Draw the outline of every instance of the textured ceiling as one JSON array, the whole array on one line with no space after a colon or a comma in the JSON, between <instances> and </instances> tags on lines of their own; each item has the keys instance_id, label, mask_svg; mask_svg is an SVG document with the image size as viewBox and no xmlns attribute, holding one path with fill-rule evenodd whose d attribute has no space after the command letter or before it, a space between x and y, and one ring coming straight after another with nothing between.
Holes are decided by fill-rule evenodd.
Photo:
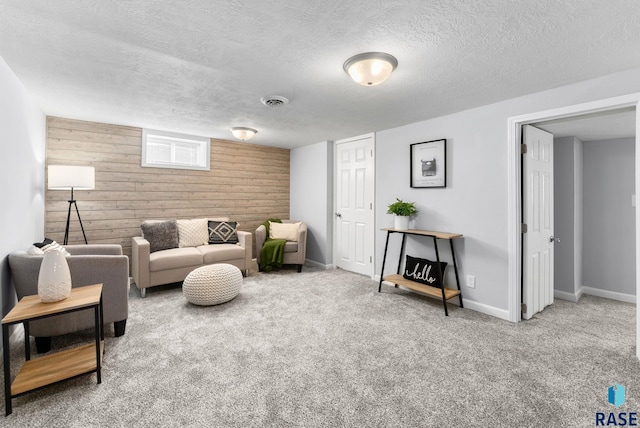
<instances>
[{"instance_id":1,"label":"textured ceiling","mask_svg":"<svg viewBox=\"0 0 640 428\"><path fill-rule=\"evenodd\" d=\"M249 126L260 130L253 143L290 148L385 129L618 71L640 67L640 2L628 0L544 0L534 1L492 0L329 0L300 2L283 0L106 1L102 0L0 0L0 53L47 114L231 139L230 126ZM351 55L368 51L382 51L394 55L400 64L389 80L380 86L366 88L353 83L341 67ZM260 97L272 94L286 96L291 103L274 109L260 104Z\"/></svg>"}]
</instances>

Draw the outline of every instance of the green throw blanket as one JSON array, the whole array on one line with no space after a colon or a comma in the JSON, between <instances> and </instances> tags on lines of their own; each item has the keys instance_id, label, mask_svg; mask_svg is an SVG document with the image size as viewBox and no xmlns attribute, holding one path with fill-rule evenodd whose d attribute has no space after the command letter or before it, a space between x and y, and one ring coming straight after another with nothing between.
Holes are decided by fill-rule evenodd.
<instances>
[{"instance_id":1,"label":"green throw blanket","mask_svg":"<svg viewBox=\"0 0 640 428\"><path fill-rule=\"evenodd\" d=\"M269 238L269 222L274 222L283 223L280 219L271 218L262 223L266 229L266 238L260 254L260 270L267 272L270 272L274 267L278 268L282 266L284 255L284 247L287 240L281 239L273 239Z\"/></svg>"}]
</instances>

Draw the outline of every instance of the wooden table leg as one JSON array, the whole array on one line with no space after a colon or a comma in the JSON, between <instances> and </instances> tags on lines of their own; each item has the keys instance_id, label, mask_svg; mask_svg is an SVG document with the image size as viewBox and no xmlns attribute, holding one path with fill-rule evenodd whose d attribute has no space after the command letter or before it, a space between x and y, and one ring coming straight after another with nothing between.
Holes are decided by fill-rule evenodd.
<instances>
[{"instance_id":1,"label":"wooden table leg","mask_svg":"<svg viewBox=\"0 0 640 428\"><path fill-rule=\"evenodd\" d=\"M3 353L4 373L5 389L4 387L5 395L5 417L12 413L11 392L10 364L9 336L9 325L4 323L2 327L3 333Z\"/></svg>"},{"instance_id":2,"label":"wooden table leg","mask_svg":"<svg viewBox=\"0 0 640 428\"><path fill-rule=\"evenodd\" d=\"M96 305L94 310L95 316L95 335L96 357L96 363L97 383L100 384L101 382L101 329L102 326L100 324L101 320L100 311L100 304Z\"/></svg>"},{"instance_id":3,"label":"wooden table leg","mask_svg":"<svg viewBox=\"0 0 640 428\"><path fill-rule=\"evenodd\" d=\"M449 240L451 252L456 280L457 288L460 292L461 290L459 278L459 275L454 251L453 240ZM462 293L459 294L460 307L463 308Z\"/></svg>"},{"instance_id":4,"label":"wooden table leg","mask_svg":"<svg viewBox=\"0 0 640 428\"><path fill-rule=\"evenodd\" d=\"M437 239L434 235L433 239L436 256L437 268L438 276L439 274L440 285L442 296L442 300L444 308L445 314L448 317L448 311L445 294L444 287L444 279L442 269L440 264L440 260L439 253L437 245Z\"/></svg>"},{"instance_id":5,"label":"wooden table leg","mask_svg":"<svg viewBox=\"0 0 640 428\"><path fill-rule=\"evenodd\" d=\"M404 233L402 233L402 239L400 253L398 261L397 272L397 274L400 274L402 263L403 257L405 252L406 236L408 236ZM395 288L398 288L398 284L395 284Z\"/></svg>"},{"instance_id":6,"label":"wooden table leg","mask_svg":"<svg viewBox=\"0 0 640 428\"><path fill-rule=\"evenodd\" d=\"M386 240L384 253L381 271L379 285L378 292L380 292L382 283L383 282L384 270L386 260L388 245L390 233L388 230Z\"/></svg>"},{"instance_id":7,"label":"wooden table leg","mask_svg":"<svg viewBox=\"0 0 640 428\"><path fill-rule=\"evenodd\" d=\"M29 361L31 357L30 346L30 333L29 324L28 320L23 322L25 341L25 358L28 362Z\"/></svg>"}]
</instances>

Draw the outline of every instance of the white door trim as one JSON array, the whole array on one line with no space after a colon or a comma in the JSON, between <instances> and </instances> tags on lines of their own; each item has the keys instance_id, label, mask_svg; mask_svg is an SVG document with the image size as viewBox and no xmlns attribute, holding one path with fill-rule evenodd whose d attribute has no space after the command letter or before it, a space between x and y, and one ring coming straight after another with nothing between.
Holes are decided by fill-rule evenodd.
<instances>
[{"instance_id":1,"label":"white door trim","mask_svg":"<svg viewBox=\"0 0 640 428\"><path fill-rule=\"evenodd\" d=\"M337 267L338 265L337 257L338 233L338 228L336 225L336 221L335 212L338 205L337 196L338 169L337 158L337 145L370 138L373 140L373 155L374 159L373 166L373 192L372 199L373 207L375 208L375 185L376 181L375 168L375 150L376 146L375 139L375 133L370 133L348 138L334 141L333 160L333 202L334 212L332 213L333 221L333 266ZM371 220L367 231L373 238L375 235L375 209L371 210ZM371 255L372 259L370 277L374 280L375 266L375 248L371 248ZM375 239L372 239L374 247L375 247Z\"/></svg>"},{"instance_id":2,"label":"white door trim","mask_svg":"<svg viewBox=\"0 0 640 428\"><path fill-rule=\"evenodd\" d=\"M508 118L508 134L507 143L508 165L508 207L507 219L508 233L508 275L509 285L508 289L509 321L518 322L521 318L520 313L521 291L520 287L521 273L521 236L520 232L521 206L521 174L520 153L521 129L523 125L542 121L569 117L630 107L636 107L635 168L635 188L640 190L640 124L640 92L632 94L600 100ZM636 309L637 313L636 344L636 355L640 360L640 305L638 305L638 296L640 296L640 275L636 275ZM640 273L640 209L636 209L636 268Z\"/></svg>"}]
</instances>

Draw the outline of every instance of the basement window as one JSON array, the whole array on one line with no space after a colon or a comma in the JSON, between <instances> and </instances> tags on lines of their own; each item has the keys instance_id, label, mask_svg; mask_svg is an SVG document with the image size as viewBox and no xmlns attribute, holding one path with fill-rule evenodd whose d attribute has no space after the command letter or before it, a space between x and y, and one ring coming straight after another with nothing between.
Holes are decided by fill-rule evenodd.
<instances>
[{"instance_id":1,"label":"basement window","mask_svg":"<svg viewBox=\"0 0 640 428\"><path fill-rule=\"evenodd\" d=\"M142 167L150 167L184 169L203 170L210 170L210 139L205 137L200 137L154 130L144 129L142 137Z\"/></svg>"}]
</instances>

